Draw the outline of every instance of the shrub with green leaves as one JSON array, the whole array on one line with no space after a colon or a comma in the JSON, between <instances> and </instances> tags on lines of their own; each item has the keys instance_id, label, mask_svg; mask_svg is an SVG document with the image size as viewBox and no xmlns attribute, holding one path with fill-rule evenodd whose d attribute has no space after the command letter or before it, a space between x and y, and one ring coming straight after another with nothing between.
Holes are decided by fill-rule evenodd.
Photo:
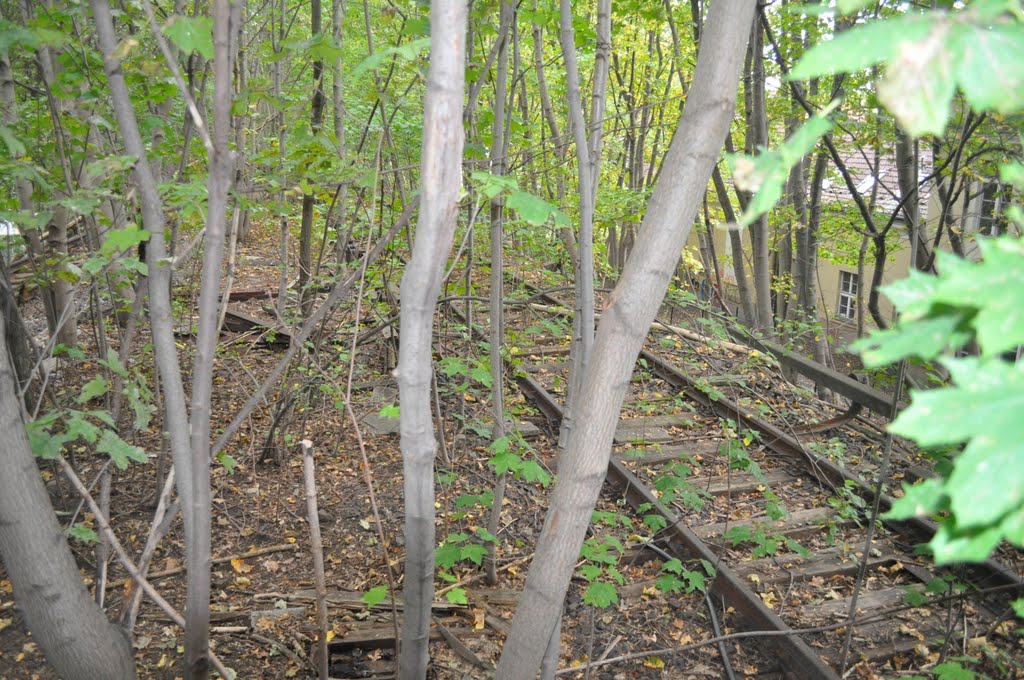
<instances>
[{"instance_id":1,"label":"shrub with green leaves","mask_svg":"<svg viewBox=\"0 0 1024 680\"><path fill-rule=\"evenodd\" d=\"M877 332L854 346L871 368L912 356L936 360L950 372L951 385L937 389L912 391L911 404L893 423L890 430L925 447L963 445L963 450L940 476L905 488L905 494L888 513L891 518L902 519L916 515L940 516L940 528L929 544L937 563L985 560L1003 539L1024 548L1024 362L1014 361L1016 349L1024 344L1024 242L1011 237L980 241L981 261L974 262L939 252L939 276L917 273L884 289L903 316L893 329ZM956 357L952 353L974 341L979 356Z\"/></svg>"}]
</instances>

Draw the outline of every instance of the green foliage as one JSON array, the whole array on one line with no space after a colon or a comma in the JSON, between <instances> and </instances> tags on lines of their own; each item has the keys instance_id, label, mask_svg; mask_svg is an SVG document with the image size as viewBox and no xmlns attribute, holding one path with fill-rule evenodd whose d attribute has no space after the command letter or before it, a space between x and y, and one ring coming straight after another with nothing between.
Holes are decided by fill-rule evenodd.
<instances>
[{"instance_id":1,"label":"green foliage","mask_svg":"<svg viewBox=\"0 0 1024 680\"><path fill-rule=\"evenodd\" d=\"M81 523L77 523L67 530L69 537L86 543L99 543L100 539L96 531L93 529Z\"/></svg>"},{"instance_id":2,"label":"green foliage","mask_svg":"<svg viewBox=\"0 0 1024 680\"><path fill-rule=\"evenodd\" d=\"M497 439L490 445L489 450L494 454L487 463L495 468L495 474L500 475L510 472L518 479L531 483L537 483L546 488L551 482L550 474L532 457L525 458L518 452L531 453L531 448L518 432Z\"/></svg>"},{"instance_id":3,"label":"green foliage","mask_svg":"<svg viewBox=\"0 0 1024 680\"><path fill-rule=\"evenodd\" d=\"M836 101L831 103L796 130L783 144L771 151L766 150L753 158L737 154L729 156L733 174L737 187L742 190L755 193L738 223L739 227L747 226L774 207L782 197L782 189L791 168L806 157L812 151L819 139L831 129L832 123L828 116L840 103Z\"/></svg>"},{"instance_id":4,"label":"green foliage","mask_svg":"<svg viewBox=\"0 0 1024 680\"><path fill-rule=\"evenodd\" d=\"M619 597L616 585L621 586L625 584L625 579L616 566L625 550L622 544L615 536L609 535L600 540L592 538L586 540L581 549L581 557L584 561L578 571L588 583L583 596L584 603L599 608L604 608L618 603Z\"/></svg>"},{"instance_id":5,"label":"green foliage","mask_svg":"<svg viewBox=\"0 0 1024 680\"><path fill-rule=\"evenodd\" d=\"M792 551L802 556L810 556L810 552L801 546L797 541L778 532L771 532L763 526L758 524L751 525L742 523L731 528L725 532L724 537L734 547L747 543L753 545L752 556L756 559L777 554L782 547L787 547Z\"/></svg>"},{"instance_id":6,"label":"green foliage","mask_svg":"<svg viewBox=\"0 0 1024 680\"><path fill-rule=\"evenodd\" d=\"M877 64L885 64L885 72L877 87L878 99L897 119L902 127L913 135L942 134L949 119L954 95L958 87L971 107L978 112L1012 113L1024 107L1024 39L1020 5L1016 0L988 0L972 3L966 10L956 13L938 12L916 13L870 22L843 32L809 50L788 76L792 79L808 79L832 73L857 71Z\"/></svg>"},{"instance_id":7,"label":"green foliage","mask_svg":"<svg viewBox=\"0 0 1024 680\"><path fill-rule=\"evenodd\" d=\"M983 261L973 262L946 255L940 261L940 276L932 277L917 273L885 290L903 315L896 328L876 333L854 346L871 368L912 355L930 359L976 340L980 357L945 357L938 360L949 371L952 386L912 393L912 405L890 426L894 433L913 439L923 447L966 445L942 476L905 489L905 495L893 507L888 516L901 519L916 515L948 513L929 545L938 563L983 560L1003 539L1024 547L1024 468L1020 464L1024 450L1024 363L1006 361L1001 354L1024 343L1024 317L1020 306L1024 301L1020 285L1024 268L1024 245L1017 239L1005 238L980 242Z\"/></svg>"},{"instance_id":8,"label":"green foliage","mask_svg":"<svg viewBox=\"0 0 1024 680\"><path fill-rule=\"evenodd\" d=\"M205 60L212 60L214 55L213 41L212 36L213 21L211 17L201 16L189 17L175 14L163 30L166 36L186 55L197 51Z\"/></svg>"},{"instance_id":9,"label":"green foliage","mask_svg":"<svg viewBox=\"0 0 1024 680\"><path fill-rule=\"evenodd\" d=\"M416 39L401 45L388 47L378 51L366 58L353 69L350 76L351 80L355 81L367 72L379 68L387 59L394 57L408 61L412 61L416 59L430 47L430 37Z\"/></svg>"},{"instance_id":10,"label":"green foliage","mask_svg":"<svg viewBox=\"0 0 1024 680\"><path fill-rule=\"evenodd\" d=\"M482 565L483 559L486 554L486 547L480 542L474 541L472 536L464 532L460 532L449 535L445 541L435 552L435 564L446 571L450 571L454 565L461 561L470 562L478 567ZM480 529L476 530L476 537L484 542L496 543L496 538L485 530Z\"/></svg>"},{"instance_id":11,"label":"green foliage","mask_svg":"<svg viewBox=\"0 0 1024 680\"><path fill-rule=\"evenodd\" d=\"M466 591L462 588L454 588L446 593L446 598L449 603L457 605L468 605L468 599Z\"/></svg>"},{"instance_id":12,"label":"green foliage","mask_svg":"<svg viewBox=\"0 0 1024 680\"><path fill-rule=\"evenodd\" d=\"M656 587L664 593L672 594L680 592L691 593L697 590L704 592L706 588L706 578L714 578L716 574L714 566L706 560L699 560L702 571L694 569L687 569L679 559L673 559L663 563L661 569L662 573L656 581Z\"/></svg>"},{"instance_id":13,"label":"green foliage","mask_svg":"<svg viewBox=\"0 0 1024 680\"><path fill-rule=\"evenodd\" d=\"M388 585L381 585L370 589L361 598L369 609L382 602L387 598L388 590Z\"/></svg>"},{"instance_id":14,"label":"green foliage","mask_svg":"<svg viewBox=\"0 0 1024 680\"><path fill-rule=\"evenodd\" d=\"M116 425L106 410L84 410L60 407L27 424L26 431L34 454L47 460L61 456L66 446L80 442L110 456L119 469L125 469L130 461L147 462L147 457L143 450L124 441L117 432ZM148 427L155 408L152 403L153 397L143 376L138 370L131 374L121 363L116 353L110 350L106 359L97 362L104 368L123 379L122 395L134 412L133 429L137 431ZM98 375L85 384L75 401L81 406L108 394L113 384L105 375ZM80 357L80 349L63 353Z\"/></svg>"}]
</instances>

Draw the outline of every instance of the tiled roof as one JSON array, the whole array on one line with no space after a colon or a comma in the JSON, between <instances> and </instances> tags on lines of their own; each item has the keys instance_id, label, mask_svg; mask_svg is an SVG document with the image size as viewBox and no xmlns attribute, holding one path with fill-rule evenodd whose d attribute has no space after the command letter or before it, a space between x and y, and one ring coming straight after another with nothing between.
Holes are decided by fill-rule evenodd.
<instances>
[{"instance_id":1,"label":"tiled roof","mask_svg":"<svg viewBox=\"0 0 1024 680\"><path fill-rule=\"evenodd\" d=\"M879 161L879 170L877 176L873 175L874 153L872 149L846 151L843 161L852 176L855 187L864 196L865 202L869 201L873 185L877 184L876 212L890 214L896 210L901 197L900 193L894 148L882 149ZM828 174L822 188L822 199L823 205L836 202L853 204L853 198L844 180L834 165L830 162ZM930 186L930 182L923 182L932 171L932 148L922 143L919 147L919 162L918 178L922 183L918 195L921 217L926 218Z\"/></svg>"}]
</instances>

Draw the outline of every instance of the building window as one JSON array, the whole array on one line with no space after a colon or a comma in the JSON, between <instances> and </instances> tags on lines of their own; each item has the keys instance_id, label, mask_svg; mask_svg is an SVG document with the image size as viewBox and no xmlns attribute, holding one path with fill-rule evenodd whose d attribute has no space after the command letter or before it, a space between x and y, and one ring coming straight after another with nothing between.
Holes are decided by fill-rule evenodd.
<instances>
[{"instance_id":1,"label":"building window","mask_svg":"<svg viewBox=\"0 0 1024 680\"><path fill-rule=\"evenodd\" d=\"M985 235L996 236L1006 232L1006 218L1003 214L1009 202L1009 185L1005 185L998 182L989 182L984 188L981 198L978 232Z\"/></svg>"},{"instance_id":2,"label":"building window","mask_svg":"<svg viewBox=\"0 0 1024 680\"><path fill-rule=\"evenodd\" d=\"M856 318L857 299L859 290L859 284L857 275L849 272L840 272L840 281L839 298L837 312L839 317L852 320Z\"/></svg>"}]
</instances>

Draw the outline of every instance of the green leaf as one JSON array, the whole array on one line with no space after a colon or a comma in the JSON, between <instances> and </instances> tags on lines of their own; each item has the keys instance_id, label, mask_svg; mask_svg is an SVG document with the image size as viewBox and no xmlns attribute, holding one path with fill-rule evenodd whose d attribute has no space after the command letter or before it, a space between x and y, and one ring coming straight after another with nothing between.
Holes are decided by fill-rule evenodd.
<instances>
[{"instance_id":1,"label":"green leaf","mask_svg":"<svg viewBox=\"0 0 1024 680\"><path fill-rule=\"evenodd\" d=\"M524 481L531 483L537 483L546 488L551 482L551 476L540 464L533 460L524 460L519 470L519 477Z\"/></svg>"},{"instance_id":2,"label":"green leaf","mask_svg":"<svg viewBox=\"0 0 1024 680\"><path fill-rule=\"evenodd\" d=\"M684 570L682 563L679 559L671 559L671 560L664 562L661 567L662 570L668 572L676 574L682 574Z\"/></svg>"},{"instance_id":3,"label":"green leaf","mask_svg":"<svg viewBox=\"0 0 1024 680\"><path fill-rule=\"evenodd\" d=\"M469 377L487 387L490 387L492 383L492 377L489 369L481 366L478 366L471 369Z\"/></svg>"},{"instance_id":4,"label":"green leaf","mask_svg":"<svg viewBox=\"0 0 1024 680\"><path fill-rule=\"evenodd\" d=\"M446 593L446 598L449 603L457 605L468 605L468 600L466 591L462 588L454 588Z\"/></svg>"},{"instance_id":5,"label":"green leaf","mask_svg":"<svg viewBox=\"0 0 1024 680\"><path fill-rule=\"evenodd\" d=\"M460 545L447 541L435 551L435 564L447 570L449 569L461 559L461 550Z\"/></svg>"},{"instance_id":6,"label":"green leaf","mask_svg":"<svg viewBox=\"0 0 1024 680\"><path fill-rule=\"evenodd\" d=\"M96 531L91 528L80 523L77 523L67 530L68 536L77 540L89 543L99 543L100 539Z\"/></svg>"},{"instance_id":7,"label":"green leaf","mask_svg":"<svg viewBox=\"0 0 1024 680\"><path fill-rule=\"evenodd\" d=\"M90 410L86 411L86 415L96 419L105 424L111 428L115 428L115 424L112 416L107 411L101 410Z\"/></svg>"},{"instance_id":8,"label":"green leaf","mask_svg":"<svg viewBox=\"0 0 1024 680\"><path fill-rule=\"evenodd\" d=\"M480 538L487 543L498 544L498 538L485 528L481 527L476 527L475 534Z\"/></svg>"},{"instance_id":9,"label":"green leaf","mask_svg":"<svg viewBox=\"0 0 1024 680\"><path fill-rule=\"evenodd\" d=\"M968 668L966 668L958 661L950 661L938 665L933 668L932 672L935 676L936 680L976 680L977 674Z\"/></svg>"},{"instance_id":10,"label":"green leaf","mask_svg":"<svg viewBox=\"0 0 1024 680\"><path fill-rule=\"evenodd\" d=\"M891 508L883 517L887 519L903 520L918 516L928 516L948 507L948 498L945 493L943 481L938 479L925 479L913 485L903 484L904 495L895 500Z\"/></svg>"},{"instance_id":11,"label":"green leaf","mask_svg":"<svg viewBox=\"0 0 1024 680\"><path fill-rule=\"evenodd\" d=\"M938 278L913 269L908 273L908 277L880 287L881 291L887 296L900 311L903 318L917 319L927 315L931 309L932 303L932 297L938 285Z\"/></svg>"},{"instance_id":12,"label":"green leaf","mask_svg":"<svg viewBox=\"0 0 1024 680\"><path fill-rule=\"evenodd\" d=\"M121 362L117 353L112 349L108 349L106 359L100 361L99 363L121 377L127 379L128 377L128 371Z\"/></svg>"},{"instance_id":13,"label":"green leaf","mask_svg":"<svg viewBox=\"0 0 1024 680\"><path fill-rule=\"evenodd\" d=\"M388 589L388 585L381 585L370 589L361 597L362 601L366 604L367 608L371 608L387 599Z\"/></svg>"},{"instance_id":14,"label":"green leaf","mask_svg":"<svg viewBox=\"0 0 1024 680\"><path fill-rule=\"evenodd\" d=\"M142 392L137 384L133 382L126 385L123 391L123 394L127 400L133 412L134 417L133 422L133 430L138 431L148 428L152 417L156 409L155 405L147 402L142 396Z\"/></svg>"},{"instance_id":15,"label":"green leaf","mask_svg":"<svg viewBox=\"0 0 1024 680\"><path fill-rule=\"evenodd\" d=\"M875 0L838 0L837 7L841 14L848 15L853 14L869 5L873 5Z\"/></svg>"},{"instance_id":16,"label":"green leaf","mask_svg":"<svg viewBox=\"0 0 1024 680\"><path fill-rule=\"evenodd\" d=\"M952 522L948 520L939 525L935 535L928 545L933 554L936 564L941 565L957 562L979 562L985 560L998 545L1001 539L1002 532L997 526L977 532L964 532L956 530Z\"/></svg>"},{"instance_id":17,"label":"green leaf","mask_svg":"<svg viewBox=\"0 0 1024 680\"><path fill-rule=\"evenodd\" d=\"M983 260L977 263L962 259L947 253L941 255L937 266L944 272L933 294L934 302L978 310L973 322L984 356L993 356L1015 348L1024 342L1024 243L1016 239L985 239L979 242Z\"/></svg>"},{"instance_id":18,"label":"green leaf","mask_svg":"<svg viewBox=\"0 0 1024 680\"><path fill-rule=\"evenodd\" d=\"M907 604L913 607L918 607L927 603L928 599L923 592L923 591L916 587L909 587L904 589L904 599Z\"/></svg>"},{"instance_id":19,"label":"green leaf","mask_svg":"<svg viewBox=\"0 0 1024 680\"><path fill-rule=\"evenodd\" d=\"M544 200L530 193L521 191L515 191L510 194L506 203L507 207L517 211L522 219L533 226L542 226L552 217L559 212L556 207Z\"/></svg>"},{"instance_id":20,"label":"green leaf","mask_svg":"<svg viewBox=\"0 0 1024 680\"><path fill-rule=\"evenodd\" d=\"M820 43L806 52L787 77L791 80L805 80L833 73L855 71L866 68L878 63L888 61L896 54L902 44L918 42L928 37L939 21L939 17L924 15L909 15L897 18L873 22L839 33L832 40Z\"/></svg>"},{"instance_id":21,"label":"green leaf","mask_svg":"<svg viewBox=\"0 0 1024 680\"><path fill-rule=\"evenodd\" d=\"M106 237L101 247L101 252L103 255L110 256L120 252L130 252L135 250L139 244L149 240L151 234L133 224L122 229L114 229L110 230L106 233Z\"/></svg>"},{"instance_id":22,"label":"green leaf","mask_svg":"<svg viewBox=\"0 0 1024 680\"><path fill-rule=\"evenodd\" d=\"M1018 23L998 23L994 25L977 25L959 24L954 27L951 43L952 59L955 65L957 80L967 100L973 109L979 112L994 111L1005 114L1014 113L1024 107L1024 42L1024 26Z\"/></svg>"},{"instance_id":23,"label":"green leaf","mask_svg":"<svg viewBox=\"0 0 1024 680\"><path fill-rule=\"evenodd\" d=\"M1000 359L963 358L944 361L955 383L954 387L914 393L912 405L890 426L894 433L913 438L921 445L955 444L970 439L962 454L955 459L948 482L951 504L959 528L983 527L997 522L1006 514L1019 508L1024 502L1024 440L1024 364L1011 364Z\"/></svg>"},{"instance_id":24,"label":"green leaf","mask_svg":"<svg viewBox=\"0 0 1024 680\"><path fill-rule=\"evenodd\" d=\"M213 23L212 18L203 16L195 17L175 16L165 25L163 32L179 49L187 55L197 51L205 60L213 60L214 54L212 35Z\"/></svg>"},{"instance_id":25,"label":"green leaf","mask_svg":"<svg viewBox=\"0 0 1024 680\"><path fill-rule=\"evenodd\" d=\"M583 603L599 608L605 608L618 603L619 599L618 591L616 587L608 583L597 581L593 581L588 586L584 594L583 599Z\"/></svg>"},{"instance_id":26,"label":"green leaf","mask_svg":"<svg viewBox=\"0 0 1024 680\"><path fill-rule=\"evenodd\" d=\"M850 350L860 353L865 366L872 368L887 365L905 357L916 355L929 360L934 358L949 346L960 347L970 339L970 333L963 329L963 319L956 314L947 315L900 324L896 327L883 331L873 331L870 336L851 345Z\"/></svg>"},{"instance_id":27,"label":"green leaf","mask_svg":"<svg viewBox=\"0 0 1024 680\"><path fill-rule=\"evenodd\" d=\"M379 410L379 416L383 418L394 419L398 419L400 416L400 407L394 404L388 404Z\"/></svg>"},{"instance_id":28,"label":"green leaf","mask_svg":"<svg viewBox=\"0 0 1024 680\"><path fill-rule=\"evenodd\" d=\"M746 226L774 207L782 197L782 189L787 179L790 168L803 159L814 147L820 138L832 128L832 122L828 117L839 104L837 99L806 122L776 149L762 152L755 157L731 155L729 159L736 184L740 189L755 193L739 221L739 226Z\"/></svg>"},{"instance_id":29,"label":"green leaf","mask_svg":"<svg viewBox=\"0 0 1024 680\"><path fill-rule=\"evenodd\" d=\"M897 44L897 52L889 58L885 74L877 86L877 98L896 118L904 129L913 136L929 134L941 135L945 128L951 112L951 104L956 88L956 79L954 57L947 45L949 37L947 23L939 23L925 36L916 40L903 35Z\"/></svg>"},{"instance_id":30,"label":"green leaf","mask_svg":"<svg viewBox=\"0 0 1024 680\"><path fill-rule=\"evenodd\" d=\"M69 418L67 425L67 435L70 442L80 438L90 444L95 444L102 434L102 430L85 419L81 413L76 412L74 417Z\"/></svg>"},{"instance_id":31,"label":"green leaf","mask_svg":"<svg viewBox=\"0 0 1024 680\"><path fill-rule=\"evenodd\" d=\"M467 559L478 566L482 564L483 559L486 554L486 548L482 545L475 543L471 543L462 546L461 555L463 559Z\"/></svg>"},{"instance_id":32,"label":"green leaf","mask_svg":"<svg viewBox=\"0 0 1024 680\"><path fill-rule=\"evenodd\" d=\"M360 62L352 72L351 80L355 80L368 71L378 68L389 58L396 57L411 61L415 59L430 47L430 37L426 37L417 39L396 47L394 46L376 52Z\"/></svg>"},{"instance_id":33,"label":"green leaf","mask_svg":"<svg viewBox=\"0 0 1024 680\"><path fill-rule=\"evenodd\" d=\"M0 139L6 147L11 158L18 158L24 156L27 151L25 146L14 134L7 126L0 125Z\"/></svg>"},{"instance_id":34,"label":"green leaf","mask_svg":"<svg viewBox=\"0 0 1024 680\"><path fill-rule=\"evenodd\" d=\"M216 459L225 469L229 474L233 474L238 464L236 459L232 456L223 451L219 451L216 456Z\"/></svg>"},{"instance_id":35,"label":"green leaf","mask_svg":"<svg viewBox=\"0 0 1024 680\"><path fill-rule=\"evenodd\" d=\"M131 445L124 441L114 432L110 430L105 430L97 445L97 451L110 455L115 465L122 470L126 469L130 459L139 462L147 462L148 460L144 452L138 447Z\"/></svg>"},{"instance_id":36,"label":"green leaf","mask_svg":"<svg viewBox=\"0 0 1024 680\"><path fill-rule=\"evenodd\" d=\"M518 181L513 177L496 175L483 171L477 170L470 173L471 179L481 193L488 199L492 199L501 194L516 191L518 190Z\"/></svg>"},{"instance_id":37,"label":"green leaf","mask_svg":"<svg viewBox=\"0 0 1024 680\"><path fill-rule=\"evenodd\" d=\"M84 385L81 392L76 401L80 404L84 404L95 398L106 394L109 390L109 386L105 378L101 376L97 376Z\"/></svg>"},{"instance_id":38,"label":"green leaf","mask_svg":"<svg viewBox=\"0 0 1024 680\"><path fill-rule=\"evenodd\" d=\"M495 467L495 474L499 476L505 474L508 470L516 468L520 461L519 457L506 451L506 452L495 454L487 463Z\"/></svg>"}]
</instances>

